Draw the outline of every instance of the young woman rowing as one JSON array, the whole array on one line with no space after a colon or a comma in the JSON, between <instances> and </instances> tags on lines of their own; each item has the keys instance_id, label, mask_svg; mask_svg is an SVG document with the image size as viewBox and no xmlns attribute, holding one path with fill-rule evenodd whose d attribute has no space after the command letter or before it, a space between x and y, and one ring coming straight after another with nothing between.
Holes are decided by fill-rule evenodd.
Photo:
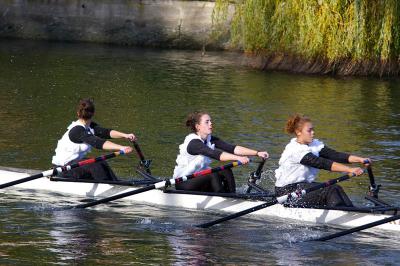
<instances>
[{"instance_id":1,"label":"young woman rowing","mask_svg":"<svg viewBox=\"0 0 400 266\"><path fill-rule=\"evenodd\" d=\"M58 166L62 166L74 163L83 159L92 147L105 150L122 150L126 153L132 152L132 147L119 145L107 140L111 138L125 138L133 142L136 138L134 134L127 134L115 130L103 128L96 123L92 121L95 111L94 102L90 99L81 99L77 107L77 113L78 119L69 125L66 132L58 142L52 161L53 165ZM64 173L62 177L81 179L112 180L117 180L116 176L105 161L95 163L76 168Z\"/></svg>"},{"instance_id":2,"label":"young woman rowing","mask_svg":"<svg viewBox=\"0 0 400 266\"><path fill-rule=\"evenodd\" d=\"M249 162L248 156L258 156L265 159L269 157L267 151L259 151L240 146L228 144L217 137L212 135L212 123L210 115L205 112L197 112L189 114L185 125L193 132L185 137L184 143L179 146L179 153L176 160L177 165L174 170L174 178L191 174L195 172L209 168L211 163L211 159L222 161L239 161L244 164ZM198 177L176 185L176 189L181 190L216 192L236 192L235 180L231 169L227 169L210 175Z\"/></svg>"},{"instance_id":3,"label":"young woman rowing","mask_svg":"<svg viewBox=\"0 0 400 266\"><path fill-rule=\"evenodd\" d=\"M294 191L299 188L307 188L315 185L314 181L320 169L337 172L342 172L353 173L360 176L364 171L359 167L348 167L342 163L363 163L367 160L371 163L370 159L344 153L338 152L328 147L322 142L314 138L314 129L311 120L307 117L297 114L289 118L286 124L286 132L295 136L287 145L281 156L279 163L279 167L275 172L276 181L275 185L275 189L277 196L284 195ZM333 185L321 190L312 192L306 195L301 199L292 205L306 207L320 207L353 206L351 201L339 185Z\"/></svg>"}]
</instances>

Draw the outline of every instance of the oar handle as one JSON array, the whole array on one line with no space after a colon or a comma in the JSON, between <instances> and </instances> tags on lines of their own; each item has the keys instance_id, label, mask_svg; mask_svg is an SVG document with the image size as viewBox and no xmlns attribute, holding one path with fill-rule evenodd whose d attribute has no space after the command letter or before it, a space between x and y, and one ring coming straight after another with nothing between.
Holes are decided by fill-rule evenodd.
<instances>
[{"instance_id":1,"label":"oar handle","mask_svg":"<svg viewBox=\"0 0 400 266\"><path fill-rule=\"evenodd\" d=\"M0 185L0 189L8 187L33 180L43 177L45 177L59 174L81 166L86 165L97 162L106 160L117 156L126 153L122 150L120 150L112 153L94 158L89 159L78 162L70 165L62 166L55 167L54 169L50 169L39 174L34 175L24 178L16 180L6 183Z\"/></svg>"}]
</instances>

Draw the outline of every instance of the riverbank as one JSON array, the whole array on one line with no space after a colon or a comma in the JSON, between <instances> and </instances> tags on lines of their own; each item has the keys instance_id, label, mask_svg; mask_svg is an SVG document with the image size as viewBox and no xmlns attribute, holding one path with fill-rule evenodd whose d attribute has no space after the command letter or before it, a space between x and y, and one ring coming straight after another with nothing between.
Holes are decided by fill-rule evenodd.
<instances>
[{"instance_id":1,"label":"riverbank","mask_svg":"<svg viewBox=\"0 0 400 266\"><path fill-rule=\"evenodd\" d=\"M212 22L211 18L215 2L201 1L146 0L137 1L115 0L111 1L103 0L62 0L56 1L34 0L26 1L1 1L0 6L0 38L16 38L38 40L108 43L113 44L133 46L190 49L225 49L227 39L220 38L216 39L211 35Z\"/></svg>"},{"instance_id":2,"label":"riverbank","mask_svg":"<svg viewBox=\"0 0 400 266\"><path fill-rule=\"evenodd\" d=\"M400 2L395 0L369 2L365 1L350 0L326 1L322 0L314 1L303 0L293 1L263 1L248 0L244 1L236 1L234 14L230 18L230 47L241 50L250 55L249 60L250 64L265 70L282 70L299 73L343 75L372 76L398 76L400 72ZM232 1L226 0L216 0L216 7L219 11L221 19L228 12L227 7Z\"/></svg>"},{"instance_id":3,"label":"riverbank","mask_svg":"<svg viewBox=\"0 0 400 266\"><path fill-rule=\"evenodd\" d=\"M0 2L0 38L11 38L74 42L93 42L132 46L200 50L204 52L212 50L224 50L237 51L242 64L263 70L276 70L297 73L348 76L400 76L400 37L399 18L400 2L392 1L370 5L356 1L339 1L335 3L320 1L310 3L306 1L281 2L269 1L264 2L248 1L236 3L226 0L205 1L151 0L132 1L128 0L61 0L57 1L35 0L9 0Z\"/></svg>"}]
</instances>

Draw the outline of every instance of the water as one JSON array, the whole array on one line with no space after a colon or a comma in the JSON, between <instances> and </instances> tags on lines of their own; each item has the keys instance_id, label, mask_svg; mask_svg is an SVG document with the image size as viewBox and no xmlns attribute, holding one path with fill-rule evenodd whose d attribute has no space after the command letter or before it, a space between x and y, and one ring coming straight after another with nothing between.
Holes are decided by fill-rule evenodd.
<instances>
[{"instance_id":1,"label":"water","mask_svg":"<svg viewBox=\"0 0 400 266\"><path fill-rule=\"evenodd\" d=\"M384 186L380 197L398 206L400 188L398 163L400 156L400 84L398 79L340 78L265 73L239 66L241 59L234 53L207 53L202 57L200 52L138 49L97 45L48 43L4 40L0 44L0 166L39 169L49 169L56 143L75 116L75 104L80 97L94 97L97 106L95 120L104 126L135 133L146 157L153 159L153 173L160 176L171 176L178 148L187 132L183 125L186 114L195 110L207 110L213 118L215 134L230 142L270 152L272 158L267 162L262 184L270 185L280 155L289 138L282 130L288 116L295 112L305 113L313 119L317 136L335 149L372 158L377 181ZM167 265L232 264L297 265L323 264L348 265L390 265L400 263L398 243L400 236L378 231L359 233L324 243L300 242L306 239L321 236L329 232L336 232L338 228L272 219L261 221L248 216L206 230L193 227L196 223L209 221L221 216L214 213L136 204L134 206L117 202L88 210L55 212L54 208L60 205L77 203L77 199L61 195L9 189L0 191L0 264L163 264ZM361 204L369 181L363 176L341 184L356 203ZM133 176L137 158L133 155L113 159L109 162L119 176ZM248 173L253 169L254 165L234 169L239 189L244 190ZM321 179L335 178L338 174L321 173Z\"/></svg>"}]
</instances>

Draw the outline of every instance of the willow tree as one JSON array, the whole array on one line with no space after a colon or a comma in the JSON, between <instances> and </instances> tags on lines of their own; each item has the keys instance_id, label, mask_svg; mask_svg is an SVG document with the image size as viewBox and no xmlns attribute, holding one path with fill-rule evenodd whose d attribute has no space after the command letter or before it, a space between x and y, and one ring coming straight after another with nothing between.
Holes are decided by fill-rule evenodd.
<instances>
[{"instance_id":1,"label":"willow tree","mask_svg":"<svg viewBox=\"0 0 400 266\"><path fill-rule=\"evenodd\" d=\"M244 50L247 54L264 58L262 67L269 69L282 69L296 72L315 73L334 73L344 75L398 75L400 58L400 1L394 0L268 0L216 0L213 18L215 30L220 31L219 25L229 20L231 48ZM230 5L234 7L233 16L227 16Z\"/></svg>"}]
</instances>

